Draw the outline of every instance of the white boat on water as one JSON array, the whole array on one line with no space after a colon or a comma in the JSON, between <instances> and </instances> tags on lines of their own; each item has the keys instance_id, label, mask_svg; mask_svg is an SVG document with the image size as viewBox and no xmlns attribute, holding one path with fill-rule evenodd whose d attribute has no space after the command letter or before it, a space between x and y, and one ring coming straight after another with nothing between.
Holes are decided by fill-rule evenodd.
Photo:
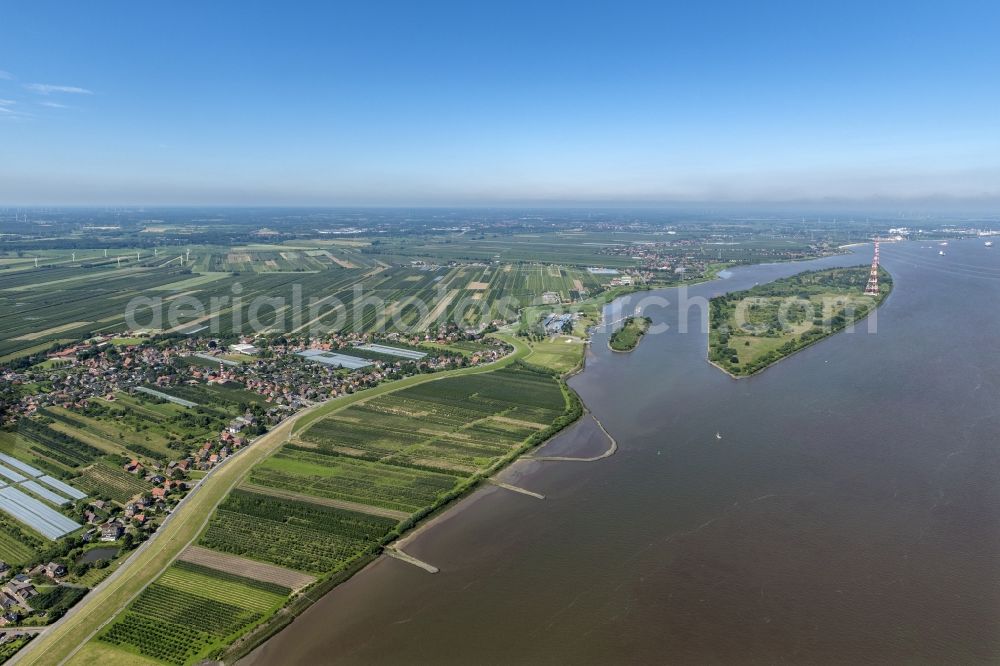
<instances>
[{"instance_id":1,"label":"white boat on water","mask_svg":"<svg viewBox=\"0 0 1000 666\"><path fill-rule=\"evenodd\" d=\"M984 244L985 247L993 247L993 241L985 241Z\"/></svg>"},{"instance_id":2,"label":"white boat on water","mask_svg":"<svg viewBox=\"0 0 1000 666\"><path fill-rule=\"evenodd\" d=\"M939 255L944 256L945 254L946 253L942 250L939 250Z\"/></svg>"}]
</instances>

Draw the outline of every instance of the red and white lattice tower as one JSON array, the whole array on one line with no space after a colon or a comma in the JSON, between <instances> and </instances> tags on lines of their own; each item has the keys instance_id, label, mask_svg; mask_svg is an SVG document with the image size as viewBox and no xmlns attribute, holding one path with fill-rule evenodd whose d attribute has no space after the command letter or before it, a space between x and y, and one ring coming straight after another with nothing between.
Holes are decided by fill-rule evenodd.
<instances>
[{"instance_id":1,"label":"red and white lattice tower","mask_svg":"<svg viewBox=\"0 0 1000 666\"><path fill-rule=\"evenodd\" d=\"M880 242L877 237L874 242L874 254L871 266L870 275L867 285L864 291L866 295L878 296L880 292L878 281L879 259L879 246Z\"/></svg>"}]
</instances>

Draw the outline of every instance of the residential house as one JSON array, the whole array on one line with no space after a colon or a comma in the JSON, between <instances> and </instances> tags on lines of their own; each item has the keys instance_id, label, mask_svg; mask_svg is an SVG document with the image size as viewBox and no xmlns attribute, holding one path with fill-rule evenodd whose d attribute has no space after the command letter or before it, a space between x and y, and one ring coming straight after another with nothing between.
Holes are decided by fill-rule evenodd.
<instances>
[{"instance_id":1,"label":"residential house","mask_svg":"<svg viewBox=\"0 0 1000 666\"><path fill-rule=\"evenodd\" d=\"M0 591L15 600L18 604L27 605L28 600L33 596L37 595L37 591L31 582L30 578L24 574L16 574Z\"/></svg>"},{"instance_id":2,"label":"residential house","mask_svg":"<svg viewBox=\"0 0 1000 666\"><path fill-rule=\"evenodd\" d=\"M106 542L115 541L121 537L124 529L120 523L113 521L101 526L101 535L100 540Z\"/></svg>"}]
</instances>

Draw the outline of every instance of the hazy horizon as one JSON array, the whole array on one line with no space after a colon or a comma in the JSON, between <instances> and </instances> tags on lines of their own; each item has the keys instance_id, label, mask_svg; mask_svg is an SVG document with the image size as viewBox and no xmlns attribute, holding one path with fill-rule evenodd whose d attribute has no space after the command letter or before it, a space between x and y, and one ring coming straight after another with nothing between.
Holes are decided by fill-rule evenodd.
<instances>
[{"instance_id":1,"label":"hazy horizon","mask_svg":"<svg viewBox=\"0 0 1000 666\"><path fill-rule=\"evenodd\" d=\"M709 7L657 3L471 6L464 3L364 6L303 5L297 8L109 3L101 8L43 2L8 8L10 31L0 60L0 201L7 205L254 206L637 206L747 206L986 211L1000 204L1000 92L993 83L1000 47L992 34L1000 9L986 2L932 5L850 3L827 7L719 2Z\"/></svg>"}]
</instances>

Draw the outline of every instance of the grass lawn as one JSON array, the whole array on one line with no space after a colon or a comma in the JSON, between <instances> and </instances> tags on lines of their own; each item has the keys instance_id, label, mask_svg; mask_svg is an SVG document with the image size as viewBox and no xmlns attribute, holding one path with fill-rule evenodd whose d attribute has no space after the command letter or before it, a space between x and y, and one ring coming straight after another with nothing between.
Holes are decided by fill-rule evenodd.
<instances>
[{"instance_id":1,"label":"grass lawn","mask_svg":"<svg viewBox=\"0 0 1000 666\"><path fill-rule=\"evenodd\" d=\"M43 361L32 366L32 369L39 370L47 370L70 365L71 361L64 359L51 358Z\"/></svg>"},{"instance_id":2,"label":"grass lawn","mask_svg":"<svg viewBox=\"0 0 1000 666\"><path fill-rule=\"evenodd\" d=\"M96 663L105 666L163 666L163 662L145 657L129 651L115 647L105 643L90 642L68 662L66 666L91 666Z\"/></svg>"},{"instance_id":3,"label":"grass lawn","mask_svg":"<svg viewBox=\"0 0 1000 666\"><path fill-rule=\"evenodd\" d=\"M577 368L582 362L586 346L584 340L576 336L558 335L539 342L530 342L531 353L530 357L526 359L529 363L549 368L563 374L570 372Z\"/></svg>"},{"instance_id":4,"label":"grass lawn","mask_svg":"<svg viewBox=\"0 0 1000 666\"><path fill-rule=\"evenodd\" d=\"M116 337L111 339L111 344L118 346L123 346L136 345L141 343L147 340L147 338L137 337Z\"/></svg>"}]
</instances>

